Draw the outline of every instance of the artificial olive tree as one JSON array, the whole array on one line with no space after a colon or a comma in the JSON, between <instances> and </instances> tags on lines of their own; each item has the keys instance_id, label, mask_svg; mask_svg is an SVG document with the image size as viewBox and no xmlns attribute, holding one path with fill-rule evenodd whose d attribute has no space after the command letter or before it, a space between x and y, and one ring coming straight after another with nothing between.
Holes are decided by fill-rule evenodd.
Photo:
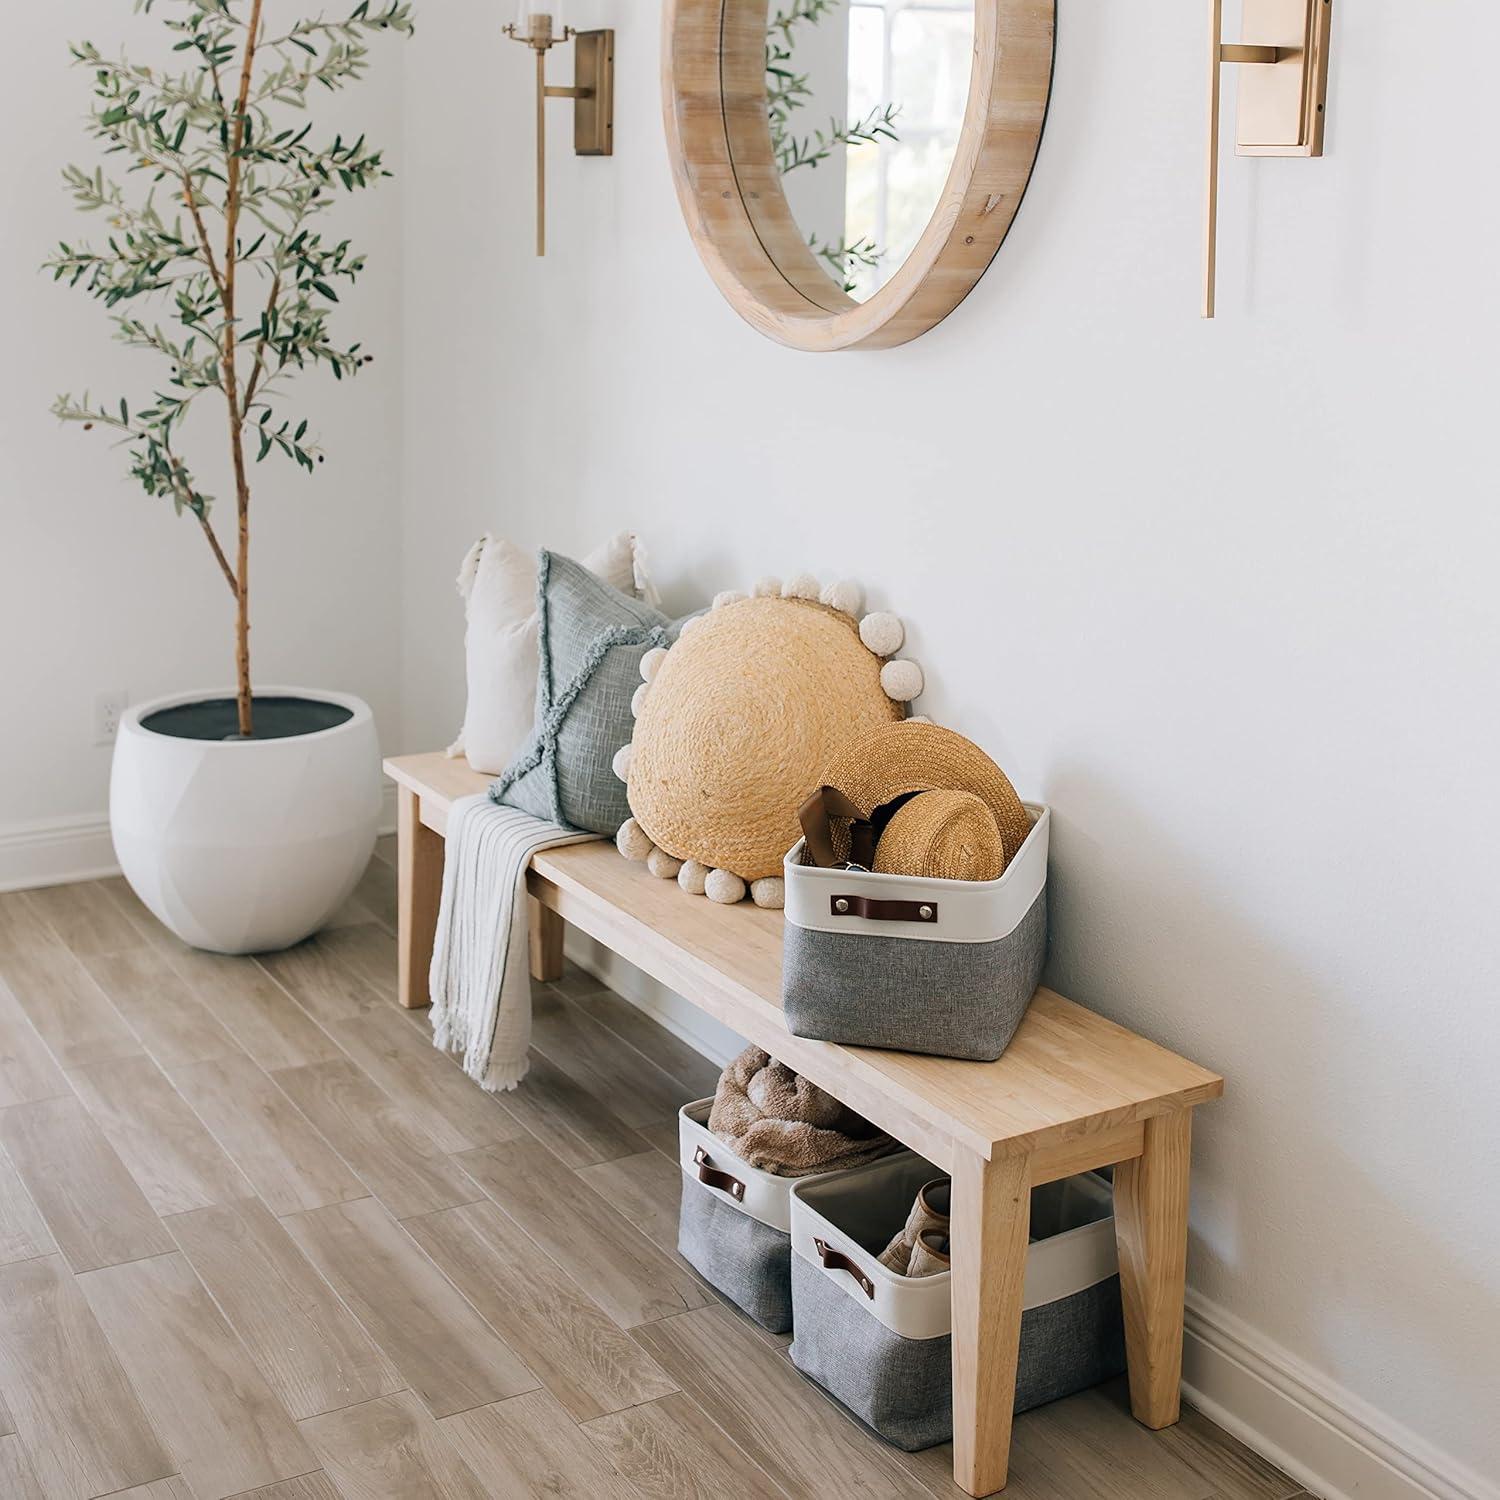
<instances>
[{"instance_id":1,"label":"artificial olive tree","mask_svg":"<svg viewBox=\"0 0 1500 1500\"><path fill-rule=\"evenodd\" d=\"M167 367L146 401L60 397L52 410L63 420L120 433L138 483L195 518L234 598L238 733L253 735L249 642L251 471L267 457L286 459L311 473L323 458L306 421L288 408L291 376L320 365L341 381L369 360L359 344L335 341L328 322L340 288L356 281L366 262L348 243L320 230L322 217L342 193L365 189L386 175L380 152L363 137L326 139L309 114L314 101L363 77L373 34L412 31L411 5L363 0L341 18L284 19L260 0L136 0L136 11L158 11L171 34L180 71L107 58L86 41L71 48L75 61L92 75L94 96L88 130L117 172L69 166L63 175L78 207L107 219L109 232L100 246L63 243L46 267L106 305L120 342L161 355ZM228 419L214 441L226 443L235 492L236 536L227 550L213 526L213 498L200 489L181 450L190 414L208 391ZM202 421L193 425L193 441L206 441Z\"/></svg>"}]
</instances>

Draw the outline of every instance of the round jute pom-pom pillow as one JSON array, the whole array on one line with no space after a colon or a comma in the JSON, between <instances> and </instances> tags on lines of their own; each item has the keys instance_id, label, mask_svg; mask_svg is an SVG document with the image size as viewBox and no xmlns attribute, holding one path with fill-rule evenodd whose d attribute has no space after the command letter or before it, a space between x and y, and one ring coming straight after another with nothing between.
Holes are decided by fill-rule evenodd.
<instances>
[{"instance_id":1,"label":"round jute pom-pom pillow","mask_svg":"<svg viewBox=\"0 0 1500 1500\"><path fill-rule=\"evenodd\" d=\"M905 712L881 687L881 662L861 640L855 619L816 600L817 590L798 575L783 598L763 595L721 603L666 653L641 704L628 771L629 803L636 819L655 845L679 859L739 875L747 883L779 875L785 854L799 836L798 808L820 781L824 767L879 726L898 722Z\"/></svg>"}]
</instances>

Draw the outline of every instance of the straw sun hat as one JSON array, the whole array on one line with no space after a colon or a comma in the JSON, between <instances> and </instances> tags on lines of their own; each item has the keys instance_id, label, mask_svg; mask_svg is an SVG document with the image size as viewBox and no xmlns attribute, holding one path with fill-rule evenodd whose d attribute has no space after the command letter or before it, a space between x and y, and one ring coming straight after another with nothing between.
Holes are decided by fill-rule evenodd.
<instances>
[{"instance_id":1,"label":"straw sun hat","mask_svg":"<svg viewBox=\"0 0 1500 1500\"><path fill-rule=\"evenodd\" d=\"M823 781L880 826L872 868L878 872L940 878L982 880L998 878L1031 830L1030 817L1007 776L983 750L962 735L928 722L912 720L878 727L847 746L827 763ZM848 847L847 822L843 830L834 828L835 846Z\"/></svg>"},{"instance_id":2,"label":"straw sun hat","mask_svg":"<svg viewBox=\"0 0 1500 1500\"><path fill-rule=\"evenodd\" d=\"M999 878L1005 865L1004 844L989 806L971 792L935 788L912 796L893 813L877 841L872 868L875 872L955 880L987 881Z\"/></svg>"},{"instance_id":3,"label":"straw sun hat","mask_svg":"<svg viewBox=\"0 0 1500 1500\"><path fill-rule=\"evenodd\" d=\"M782 860L798 834L798 808L825 766L877 729L893 727L906 716L906 702L922 690L922 674L914 662L892 659L905 639L901 621L884 611L860 617L861 591L848 581L823 587L807 574L786 580L764 579L749 593L721 593L709 613L686 623L675 645L648 653L642 662L632 741L615 758L615 772L626 781L632 815L616 838L621 852L689 891L728 904L750 895L760 906L782 906Z\"/></svg>"}]
</instances>

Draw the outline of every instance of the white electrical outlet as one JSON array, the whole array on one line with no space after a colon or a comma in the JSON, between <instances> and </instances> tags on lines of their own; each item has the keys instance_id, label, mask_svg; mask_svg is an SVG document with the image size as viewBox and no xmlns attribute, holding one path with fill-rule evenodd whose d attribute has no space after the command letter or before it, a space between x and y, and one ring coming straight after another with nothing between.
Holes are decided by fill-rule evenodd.
<instances>
[{"instance_id":1,"label":"white electrical outlet","mask_svg":"<svg viewBox=\"0 0 1500 1500\"><path fill-rule=\"evenodd\" d=\"M129 703L129 690L118 689L99 693L94 700L94 727L95 743L99 745L114 744L121 719Z\"/></svg>"}]
</instances>

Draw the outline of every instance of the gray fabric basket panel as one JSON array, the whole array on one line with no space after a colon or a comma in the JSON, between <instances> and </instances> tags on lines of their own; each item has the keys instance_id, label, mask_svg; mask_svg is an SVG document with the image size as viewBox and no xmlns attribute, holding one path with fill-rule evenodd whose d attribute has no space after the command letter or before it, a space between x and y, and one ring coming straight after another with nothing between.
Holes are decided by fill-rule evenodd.
<instances>
[{"instance_id":1,"label":"gray fabric basket panel","mask_svg":"<svg viewBox=\"0 0 1500 1500\"><path fill-rule=\"evenodd\" d=\"M788 1030L800 1037L971 1060L994 1061L1002 1054L1020 1023L1041 978L1047 943L1047 899L1044 887L1012 934L990 943L953 943L858 934L815 931L786 924L783 970L783 1005Z\"/></svg>"},{"instance_id":2,"label":"gray fabric basket panel","mask_svg":"<svg viewBox=\"0 0 1500 1500\"><path fill-rule=\"evenodd\" d=\"M819 1384L880 1436L903 1450L914 1451L948 1440L952 1430L951 1338L947 1336L922 1340L902 1338L858 1305L825 1271L794 1253L791 1270L795 1331L789 1354L796 1367Z\"/></svg>"},{"instance_id":3,"label":"gray fabric basket panel","mask_svg":"<svg viewBox=\"0 0 1500 1500\"><path fill-rule=\"evenodd\" d=\"M792 1362L886 1441L909 1452L929 1447L952 1438L951 1336L920 1340L902 1338L866 1312L820 1268L794 1255L791 1273L796 1334L789 1351ZM1020 1412L1081 1391L1119 1374L1125 1367L1124 1335L1118 1275L1057 1301L1026 1310L1023 1314L1014 1411Z\"/></svg>"},{"instance_id":4,"label":"gray fabric basket panel","mask_svg":"<svg viewBox=\"0 0 1500 1500\"><path fill-rule=\"evenodd\" d=\"M613 772L613 756L631 740L635 724L630 701L641 683L640 662L647 651L674 638L667 618L648 604L624 595L567 557L543 551L538 559L539 663L536 720L527 743L490 790L493 799L566 826L612 836L629 815L626 786Z\"/></svg>"},{"instance_id":5,"label":"gray fabric basket panel","mask_svg":"<svg viewBox=\"0 0 1500 1500\"><path fill-rule=\"evenodd\" d=\"M790 1235L764 1224L713 1194L710 1190L683 1174L678 1251L707 1281L768 1331L782 1334L792 1327L792 1305L790 1279L791 1246Z\"/></svg>"}]
</instances>

